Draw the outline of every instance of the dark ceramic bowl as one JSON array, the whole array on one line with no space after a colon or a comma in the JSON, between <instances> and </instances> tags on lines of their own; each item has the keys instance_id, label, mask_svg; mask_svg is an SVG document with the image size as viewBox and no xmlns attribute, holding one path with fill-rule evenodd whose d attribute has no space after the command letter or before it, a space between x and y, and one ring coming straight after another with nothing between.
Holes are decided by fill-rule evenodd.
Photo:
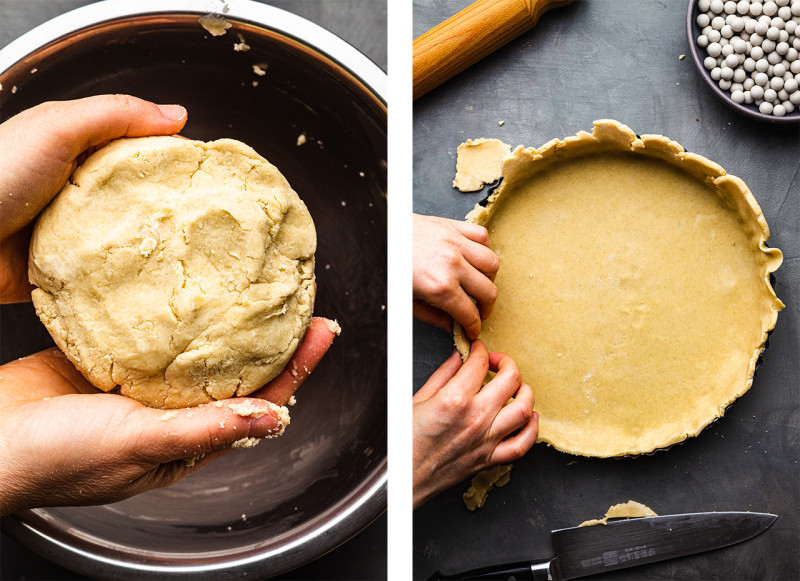
<instances>
[{"instance_id":1,"label":"dark ceramic bowl","mask_svg":"<svg viewBox=\"0 0 800 581\"><path fill-rule=\"evenodd\" d=\"M761 113L755 104L741 104L734 102L731 98L731 93L720 88L718 84L710 76L710 72L704 67L703 62L707 55L706 51L698 46L696 40L701 33L701 29L695 21L700 11L697 7L697 0L690 0L688 4L686 24L689 49L695 66L706 85L726 105L739 113L756 120L777 124L795 124L800 122L800 107L796 108L793 112L782 117L778 117Z\"/></svg>"},{"instance_id":2,"label":"dark ceramic bowl","mask_svg":"<svg viewBox=\"0 0 800 581\"><path fill-rule=\"evenodd\" d=\"M3 119L46 100L75 98L100 93L128 93L161 103L182 103L190 113L184 136L205 140L227 137L243 140L277 166L307 204L318 230L316 314L337 319L344 331L299 393L285 436L221 458L179 484L107 506L35 509L2 520L4 530L48 559L93 578L136 579L244 579L274 576L313 560L352 537L385 511L386 495L386 137L385 74L350 45L310 22L283 11L246 0L200 3L189 0L112 1L89 5L45 23L0 51L0 114ZM7 361L53 344L29 305L9 305L2 310L3 359ZM213 37L197 23L205 4L214 5L233 26L224 36ZM232 50L240 35L251 48L247 53ZM253 64L267 64L265 76L254 74ZM298 147L298 135L306 134L307 142Z\"/></svg>"}]
</instances>

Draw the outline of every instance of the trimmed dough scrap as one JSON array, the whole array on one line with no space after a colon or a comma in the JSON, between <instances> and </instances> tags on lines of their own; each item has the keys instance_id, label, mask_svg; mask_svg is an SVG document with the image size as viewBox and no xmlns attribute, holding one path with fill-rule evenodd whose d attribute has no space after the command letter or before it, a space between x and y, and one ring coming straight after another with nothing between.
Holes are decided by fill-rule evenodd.
<instances>
[{"instance_id":1,"label":"trimmed dough scrap","mask_svg":"<svg viewBox=\"0 0 800 581\"><path fill-rule=\"evenodd\" d=\"M30 246L29 280L38 287L31 295L38 314L57 344L90 382L104 391L114 391L158 408L178 408L252 393L278 374L293 354L311 321L315 296L314 277L315 227L306 207L277 169L247 145L227 138L207 143L171 137L118 139L88 158L37 221Z\"/></svg>"},{"instance_id":2,"label":"trimmed dough scrap","mask_svg":"<svg viewBox=\"0 0 800 581\"><path fill-rule=\"evenodd\" d=\"M588 520L581 523L579 527L599 525L606 525L609 519L620 518L631 518L652 517L659 516L654 511L647 506L636 501L630 500L625 503L616 504L610 507L603 518Z\"/></svg>"},{"instance_id":3,"label":"trimmed dough scrap","mask_svg":"<svg viewBox=\"0 0 800 581\"><path fill-rule=\"evenodd\" d=\"M510 146L497 139L480 138L475 140L468 140L457 147L457 172L452 186L463 192L468 192L480 190L484 184L495 182L501 177L502 160L510 151Z\"/></svg>"},{"instance_id":4,"label":"trimmed dough scrap","mask_svg":"<svg viewBox=\"0 0 800 581\"><path fill-rule=\"evenodd\" d=\"M553 140L536 149L519 147L502 162L503 181L483 208L478 204L466 219L487 227L502 266L494 282L500 291L491 317L483 324L481 338L491 351L506 352L517 361L524 381L534 389L539 420L539 440L576 455L603 457L643 454L672 445L697 434L751 387L756 362L783 306L771 287L770 276L782 263L781 251L765 246L770 232L759 206L744 182L708 159L686 151L677 143L659 135L638 136L629 128L613 120L599 120L591 132ZM463 356L470 350L462 329L456 327L454 339Z\"/></svg>"},{"instance_id":5,"label":"trimmed dough scrap","mask_svg":"<svg viewBox=\"0 0 800 581\"><path fill-rule=\"evenodd\" d=\"M501 487L506 485L510 480L510 472L513 466L510 464L506 465L500 465L480 471L472 478L470 488L461 496L467 508L472 511L483 507L490 491L495 487Z\"/></svg>"}]
</instances>

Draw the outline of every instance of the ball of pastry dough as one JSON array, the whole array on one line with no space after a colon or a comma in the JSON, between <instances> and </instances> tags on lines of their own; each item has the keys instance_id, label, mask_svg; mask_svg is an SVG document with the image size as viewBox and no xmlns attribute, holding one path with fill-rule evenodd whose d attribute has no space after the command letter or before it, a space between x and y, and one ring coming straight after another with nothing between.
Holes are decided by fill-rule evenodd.
<instances>
[{"instance_id":1,"label":"ball of pastry dough","mask_svg":"<svg viewBox=\"0 0 800 581\"><path fill-rule=\"evenodd\" d=\"M176 408L251 393L279 374L294 352L311 321L315 292L314 277L315 227L306 206L277 169L247 145L228 138L207 143L172 137L150 137L116 140L89 157L37 220L30 247L29 278L36 287L31 296L37 313L60 348L91 383L103 390L118 392L153 407Z\"/></svg>"}]
</instances>

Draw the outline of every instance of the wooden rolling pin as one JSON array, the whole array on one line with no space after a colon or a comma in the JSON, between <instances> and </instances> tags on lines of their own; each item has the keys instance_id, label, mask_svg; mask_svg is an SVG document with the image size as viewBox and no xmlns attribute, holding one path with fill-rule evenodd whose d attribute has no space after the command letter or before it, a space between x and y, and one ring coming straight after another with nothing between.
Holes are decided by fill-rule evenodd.
<instances>
[{"instance_id":1,"label":"wooden rolling pin","mask_svg":"<svg viewBox=\"0 0 800 581\"><path fill-rule=\"evenodd\" d=\"M413 45L413 97L417 99L428 92L533 27L544 12L551 8L569 4L574 0L478 0L414 40Z\"/></svg>"}]
</instances>

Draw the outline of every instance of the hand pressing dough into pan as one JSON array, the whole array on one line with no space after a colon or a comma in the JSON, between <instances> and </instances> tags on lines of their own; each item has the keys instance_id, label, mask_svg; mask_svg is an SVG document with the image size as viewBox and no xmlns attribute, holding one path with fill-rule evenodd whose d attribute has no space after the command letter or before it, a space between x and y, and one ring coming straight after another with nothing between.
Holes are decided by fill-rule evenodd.
<instances>
[{"instance_id":1,"label":"hand pressing dough into pan","mask_svg":"<svg viewBox=\"0 0 800 581\"><path fill-rule=\"evenodd\" d=\"M770 285L770 275L782 262L781 251L765 246L770 232L757 202L743 181L706 158L685 151L677 143L659 135L638 135L615 120L595 121L593 132L551 141L537 149L519 147L502 162L503 181L483 208L478 204L466 219L488 227L492 248L499 254L501 266L497 276L498 298L491 317L484 322L480 336L490 350L507 353L517 361L524 381L533 387L539 417L539 440L571 454L604 457L649 453L696 435L751 387L756 363L783 306ZM456 344L464 355L469 347L461 329L456 328Z\"/></svg>"},{"instance_id":2,"label":"hand pressing dough into pan","mask_svg":"<svg viewBox=\"0 0 800 581\"><path fill-rule=\"evenodd\" d=\"M315 227L306 206L275 167L242 142L223 139L207 143L172 137L151 137L116 140L89 157L37 220L30 247L29 278L36 288L31 295L38 314L57 344L90 382L104 391L121 393L152 407L175 408L251 394L277 375L294 353L311 321L315 295L314 280Z\"/></svg>"}]
</instances>

